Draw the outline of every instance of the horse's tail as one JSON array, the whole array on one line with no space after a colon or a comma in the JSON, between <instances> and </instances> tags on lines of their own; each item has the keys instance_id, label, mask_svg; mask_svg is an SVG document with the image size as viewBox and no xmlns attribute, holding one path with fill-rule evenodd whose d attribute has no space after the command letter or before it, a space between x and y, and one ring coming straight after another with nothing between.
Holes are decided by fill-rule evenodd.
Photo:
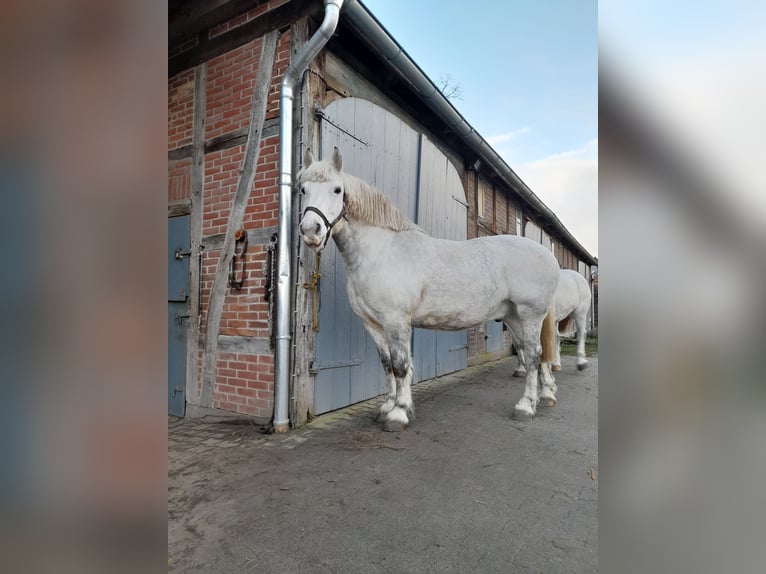
<instances>
[{"instance_id":1,"label":"horse's tail","mask_svg":"<svg viewBox=\"0 0 766 574\"><path fill-rule=\"evenodd\" d=\"M554 309L552 304L545 318L542 326L541 335L542 354L541 358L541 362L550 363L555 359L555 328Z\"/></svg>"}]
</instances>

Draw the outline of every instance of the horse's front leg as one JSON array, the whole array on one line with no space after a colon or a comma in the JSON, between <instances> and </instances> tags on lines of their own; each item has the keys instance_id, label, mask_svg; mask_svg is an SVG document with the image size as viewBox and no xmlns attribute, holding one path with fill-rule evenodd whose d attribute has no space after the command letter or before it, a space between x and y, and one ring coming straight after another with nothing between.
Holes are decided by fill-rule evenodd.
<instances>
[{"instance_id":1,"label":"horse's front leg","mask_svg":"<svg viewBox=\"0 0 766 574\"><path fill-rule=\"evenodd\" d=\"M526 379L525 390L523 396L514 407L513 418L519 420L525 420L534 418L538 401L538 380L539 352L536 341L531 345L525 345L525 357Z\"/></svg>"},{"instance_id":2,"label":"horse's front leg","mask_svg":"<svg viewBox=\"0 0 766 574\"><path fill-rule=\"evenodd\" d=\"M526 377L527 372L525 364L524 352L522 346L520 345L516 347L517 353L518 364L513 374L514 377L522 378Z\"/></svg>"},{"instance_id":3,"label":"horse's front leg","mask_svg":"<svg viewBox=\"0 0 766 574\"><path fill-rule=\"evenodd\" d=\"M411 385L413 374L413 368L410 350L410 340L411 330L409 326L403 331L397 331L389 336L389 347L393 374L396 381L396 393L393 408L386 414L382 430L389 431L399 431L404 430L414 416L414 406L411 395Z\"/></svg>"},{"instance_id":4,"label":"horse's front leg","mask_svg":"<svg viewBox=\"0 0 766 574\"><path fill-rule=\"evenodd\" d=\"M397 392L394 406L386 415L383 425L383 430L388 431L400 431L405 429L409 423L414 417L414 405L411 396L411 384L413 373L412 363L410 359L406 366L402 366L401 369L395 367L394 372L397 383Z\"/></svg>"},{"instance_id":5,"label":"horse's front leg","mask_svg":"<svg viewBox=\"0 0 766 574\"><path fill-rule=\"evenodd\" d=\"M521 335L521 324L512 317L506 317L504 321L508 327L511 334L512 344L516 352L517 358L517 366L513 374L514 377L524 378L527 372L524 363L525 360Z\"/></svg>"},{"instance_id":6,"label":"horse's front leg","mask_svg":"<svg viewBox=\"0 0 766 574\"><path fill-rule=\"evenodd\" d=\"M388 414L395 406L397 393L397 382L394 376L388 342L383 332L370 325L365 322L364 324L368 333L376 345L387 382L387 398L380 407L377 416L378 423L385 421Z\"/></svg>"}]
</instances>

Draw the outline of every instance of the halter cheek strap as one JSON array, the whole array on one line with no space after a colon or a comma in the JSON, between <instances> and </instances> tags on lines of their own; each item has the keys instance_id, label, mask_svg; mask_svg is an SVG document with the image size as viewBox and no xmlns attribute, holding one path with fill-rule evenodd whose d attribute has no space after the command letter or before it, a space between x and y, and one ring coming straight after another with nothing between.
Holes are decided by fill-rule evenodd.
<instances>
[{"instance_id":1,"label":"halter cheek strap","mask_svg":"<svg viewBox=\"0 0 766 574\"><path fill-rule=\"evenodd\" d=\"M341 212L331 223L325 216L318 208L311 206L306 207L302 216L305 217L306 213L310 211L315 213L320 216L326 227L327 231L325 239L322 245L322 250L325 247L331 235L332 228L343 218L345 218L346 214L346 207L344 202Z\"/></svg>"}]
</instances>

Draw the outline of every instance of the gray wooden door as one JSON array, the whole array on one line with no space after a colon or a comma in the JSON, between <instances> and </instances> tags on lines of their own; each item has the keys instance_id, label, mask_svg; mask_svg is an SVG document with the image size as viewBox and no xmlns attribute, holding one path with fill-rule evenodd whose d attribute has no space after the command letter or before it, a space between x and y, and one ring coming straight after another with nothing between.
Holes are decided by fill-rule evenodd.
<instances>
[{"instance_id":1,"label":"gray wooden door","mask_svg":"<svg viewBox=\"0 0 766 574\"><path fill-rule=\"evenodd\" d=\"M185 410L186 365L187 345L187 324L189 317L188 299L189 295L189 278L190 216L182 216L168 219L168 413L177 416L184 416Z\"/></svg>"},{"instance_id":2,"label":"gray wooden door","mask_svg":"<svg viewBox=\"0 0 766 574\"><path fill-rule=\"evenodd\" d=\"M335 101L326 109L321 128L320 159L329 158L335 145L342 151L344 170L369 182L380 190L404 213L433 235L457 239L465 238L466 222L464 193L456 170L427 139L394 115L366 100L349 98ZM345 264L332 241L323 251L321 263L319 330L316 341L316 354L312 369L315 375L315 412L322 413L385 393L386 385L376 347L351 309L347 296ZM416 382L463 368L467 365L467 332L452 333L418 330L412 335Z\"/></svg>"},{"instance_id":3,"label":"gray wooden door","mask_svg":"<svg viewBox=\"0 0 766 574\"><path fill-rule=\"evenodd\" d=\"M420 135L419 160L420 169L417 192L418 200L415 222L434 237L456 240L465 240L467 231L467 205L461 179L455 168L445 155L428 138ZM414 329L413 356L416 381L425 380L462 369L467 366L467 330L451 332Z\"/></svg>"},{"instance_id":4,"label":"gray wooden door","mask_svg":"<svg viewBox=\"0 0 766 574\"><path fill-rule=\"evenodd\" d=\"M486 352L490 353L502 351L505 345L503 331L503 323L500 321L493 321L495 320L486 322Z\"/></svg>"}]
</instances>

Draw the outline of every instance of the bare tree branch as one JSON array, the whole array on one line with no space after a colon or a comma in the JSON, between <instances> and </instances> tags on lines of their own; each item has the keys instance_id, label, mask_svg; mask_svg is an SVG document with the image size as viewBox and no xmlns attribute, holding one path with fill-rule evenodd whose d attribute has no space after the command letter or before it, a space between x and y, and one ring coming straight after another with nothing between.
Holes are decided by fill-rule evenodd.
<instances>
[{"instance_id":1,"label":"bare tree branch","mask_svg":"<svg viewBox=\"0 0 766 574\"><path fill-rule=\"evenodd\" d=\"M437 86L447 100L453 99L463 100L462 86L448 73L446 77L442 76L438 79Z\"/></svg>"}]
</instances>

